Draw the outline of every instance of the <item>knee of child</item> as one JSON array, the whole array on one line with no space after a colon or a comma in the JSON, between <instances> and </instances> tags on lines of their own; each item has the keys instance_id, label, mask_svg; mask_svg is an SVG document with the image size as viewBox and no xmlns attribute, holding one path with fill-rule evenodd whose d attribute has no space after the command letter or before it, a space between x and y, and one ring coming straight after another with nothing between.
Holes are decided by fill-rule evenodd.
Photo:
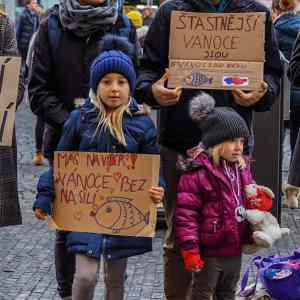
<instances>
[{"instance_id":1,"label":"knee of child","mask_svg":"<svg viewBox=\"0 0 300 300\"><path fill-rule=\"evenodd\" d=\"M82 271L77 274L76 275L77 282L81 285L79 286L83 286L86 288L91 288L95 286L97 281L97 273L92 272L91 273L89 269L89 272Z\"/></svg>"}]
</instances>

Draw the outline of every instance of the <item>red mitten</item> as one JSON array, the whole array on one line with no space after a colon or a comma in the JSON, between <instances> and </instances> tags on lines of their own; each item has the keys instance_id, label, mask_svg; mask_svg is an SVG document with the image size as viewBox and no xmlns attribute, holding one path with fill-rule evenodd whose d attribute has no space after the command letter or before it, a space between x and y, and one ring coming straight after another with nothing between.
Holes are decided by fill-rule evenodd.
<instances>
[{"instance_id":1,"label":"red mitten","mask_svg":"<svg viewBox=\"0 0 300 300\"><path fill-rule=\"evenodd\" d=\"M204 267L204 263L200 256L200 254L194 250L182 250L181 253L184 261L185 269L189 272L198 272Z\"/></svg>"}]
</instances>

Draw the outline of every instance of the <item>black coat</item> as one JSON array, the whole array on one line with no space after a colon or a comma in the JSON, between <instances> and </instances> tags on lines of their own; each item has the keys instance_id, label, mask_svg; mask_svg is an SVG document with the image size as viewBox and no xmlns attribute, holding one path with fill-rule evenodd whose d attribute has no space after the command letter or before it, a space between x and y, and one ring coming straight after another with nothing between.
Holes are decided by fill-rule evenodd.
<instances>
[{"instance_id":1,"label":"black coat","mask_svg":"<svg viewBox=\"0 0 300 300\"><path fill-rule=\"evenodd\" d=\"M211 5L208 0L176 0L165 2L158 11L146 37L144 45L144 56L141 62L140 75L138 79L136 95L136 99L142 99L150 105L157 105L152 93L152 84L160 78L164 73L169 64L168 56L169 52L169 39L170 17L172 11L210 12ZM264 6L252 0L232 0L227 6L224 12L266 12L266 16L265 37L266 35L265 50L264 79L268 85L268 90L264 97L256 104L248 108L235 104L231 91L212 90L208 91L215 98L217 106L229 106L234 108L246 121L250 127L252 119L252 111L265 111L269 110L278 95L282 70L279 54L269 10ZM189 117L188 109L190 100L194 94L200 91L185 89L178 104L167 108L161 108L160 129L160 143L167 147L183 152L199 143L201 136L201 132Z\"/></svg>"},{"instance_id":2,"label":"black coat","mask_svg":"<svg viewBox=\"0 0 300 300\"><path fill-rule=\"evenodd\" d=\"M289 64L288 75L292 85L299 88L300 86L300 35L299 32L295 41L293 50Z\"/></svg>"},{"instance_id":3,"label":"black coat","mask_svg":"<svg viewBox=\"0 0 300 300\"><path fill-rule=\"evenodd\" d=\"M89 69L91 64L100 51L102 38L109 33L116 33L117 29L110 26L100 27L98 32L85 38L74 35L71 31L63 29L59 20L58 9L56 6L51 12L49 17L41 22L35 41L32 68L32 75L29 84L29 91L30 105L33 112L55 130L46 130L46 157L50 158L57 146L63 125L74 108L74 101L81 98L83 99L88 97L89 89ZM52 49L48 36L48 21L50 17L58 18L58 25L61 29L59 41L56 49ZM135 39L132 43L136 44L136 34L129 34L131 38ZM117 26L124 26L119 21Z\"/></svg>"}]
</instances>

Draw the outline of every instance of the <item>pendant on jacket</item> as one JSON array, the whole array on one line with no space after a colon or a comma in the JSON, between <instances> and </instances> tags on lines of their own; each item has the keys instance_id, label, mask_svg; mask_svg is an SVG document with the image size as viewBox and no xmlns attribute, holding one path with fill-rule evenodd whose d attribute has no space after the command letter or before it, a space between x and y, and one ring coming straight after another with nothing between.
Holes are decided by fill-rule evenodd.
<instances>
[{"instance_id":1,"label":"pendant on jacket","mask_svg":"<svg viewBox=\"0 0 300 300\"><path fill-rule=\"evenodd\" d=\"M238 206L237 208L236 206L235 213L235 217L237 221L238 222L240 223L244 221L245 219L245 208L242 206Z\"/></svg>"}]
</instances>

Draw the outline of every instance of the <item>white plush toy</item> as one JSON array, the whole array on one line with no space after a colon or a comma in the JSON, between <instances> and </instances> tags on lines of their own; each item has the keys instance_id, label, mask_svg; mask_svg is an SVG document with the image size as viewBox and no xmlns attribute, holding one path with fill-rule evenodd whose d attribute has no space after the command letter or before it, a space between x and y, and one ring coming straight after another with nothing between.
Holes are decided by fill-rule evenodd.
<instances>
[{"instance_id":1,"label":"white plush toy","mask_svg":"<svg viewBox=\"0 0 300 300\"><path fill-rule=\"evenodd\" d=\"M252 226L253 232L253 236L254 244L247 244L243 246L243 252L249 254L253 253L262 248L267 248L272 246L276 240L280 239L284 235L289 233L289 228L280 228L277 220L269 211L272 207L272 200L274 196L273 192L267 187L261 186L255 184L251 184L246 187L246 209L244 213L244 216Z\"/></svg>"}]
</instances>

